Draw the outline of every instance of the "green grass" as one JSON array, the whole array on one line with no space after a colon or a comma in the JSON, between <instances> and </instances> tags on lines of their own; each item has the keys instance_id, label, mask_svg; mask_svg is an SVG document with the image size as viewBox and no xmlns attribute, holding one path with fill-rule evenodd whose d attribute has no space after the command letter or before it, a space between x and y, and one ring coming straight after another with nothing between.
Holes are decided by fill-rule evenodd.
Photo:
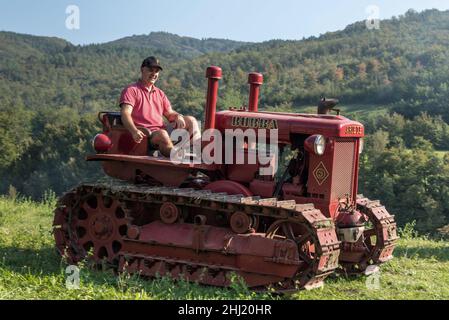
<instances>
[{"instance_id":1,"label":"green grass","mask_svg":"<svg viewBox=\"0 0 449 320\"><path fill-rule=\"evenodd\" d=\"M414 238L410 236L400 240L399 245L395 253L395 259L382 267L379 280L380 289L368 289L366 284L368 277L346 277L341 275L328 278L324 287L310 291L302 291L281 297L274 295L251 292L237 283L228 289L201 286L185 282L174 282L165 278L147 280L125 274L118 276L109 271L96 271L80 266L80 289L66 289L65 264L55 252L51 231L53 198L41 204L25 200L16 201L0 197L0 299L449 299L449 242L431 241L424 238Z\"/></svg>"}]
</instances>

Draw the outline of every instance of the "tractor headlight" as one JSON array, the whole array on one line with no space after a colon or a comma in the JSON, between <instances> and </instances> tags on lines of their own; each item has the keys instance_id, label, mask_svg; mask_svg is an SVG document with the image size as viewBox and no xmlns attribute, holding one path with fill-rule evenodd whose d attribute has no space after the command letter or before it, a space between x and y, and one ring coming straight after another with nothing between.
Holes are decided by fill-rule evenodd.
<instances>
[{"instance_id":1,"label":"tractor headlight","mask_svg":"<svg viewBox=\"0 0 449 320\"><path fill-rule=\"evenodd\" d=\"M321 135L316 134L311 136L306 139L304 145L307 151L313 153L317 155L323 155L325 151L326 141L325 137Z\"/></svg>"},{"instance_id":2,"label":"tractor headlight","mask_svg":"<svg viewBox=\"0 0 449 320\"><path fill-rule=\"evenodd\" d=\"M319 155L323 155L325 150L325 144L326 144L324 136L320 135L317 135L315 139L314 145L314 149L315 153Z\"/></svg>"}]
</instances>

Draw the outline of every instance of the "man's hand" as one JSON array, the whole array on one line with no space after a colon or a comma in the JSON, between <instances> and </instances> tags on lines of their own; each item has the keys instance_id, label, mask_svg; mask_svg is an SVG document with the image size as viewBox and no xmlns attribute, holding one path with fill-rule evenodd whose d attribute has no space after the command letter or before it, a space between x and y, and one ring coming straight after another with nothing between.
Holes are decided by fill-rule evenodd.
<instances>
[{"instance_id":1,"label":"man's hand","mask_svg":"<svg viewBox=\"0 0 449 320\"><path fill-rule=\"evenodd\" d=\"M177 114L177 115L174 121L176 124L176 128L179 129L183 129L187 126L186 125L184 118L181 114Z\"/></svg>"},{"instance_id":2,"label":"man's hand","mask_svg":"<svg viewBox=\"0 0 449 320\"><path fill-rule=\"evenodd\" d=\"M137 143L141 143L145 135L143 132L136 128L132 119L132 112L133 108L131 105L123 104L121 106L121 117L124 127L130 132L132 136L134 141Z\"/></svg>"},{"instance_id":3,"label":"man's hand","mask_svg":"<svg viewBox=\"0 0 449 320\"><path fill-rule=\"evenodd\" d=\"M143 139L145 136L145 134L141 131L137 129L135 130L137 131L133 131L132 134L133 140L137 143L141 143Z\"/></svg>"}]
</instances>

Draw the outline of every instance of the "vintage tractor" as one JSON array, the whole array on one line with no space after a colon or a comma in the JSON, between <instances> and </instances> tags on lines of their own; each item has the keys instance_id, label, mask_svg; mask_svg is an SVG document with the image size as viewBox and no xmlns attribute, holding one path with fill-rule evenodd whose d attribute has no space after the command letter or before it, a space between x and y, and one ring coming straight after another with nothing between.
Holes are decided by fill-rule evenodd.
<instances>
[{"instance_id":1,"label":"vintage tractor","mask_svg":"<svg viewBox=\"0 0 449 320\"><path fill-rule=\"evenodd\" d=\"M67 193L59 200L54 219L54 234L58 251L67 257L70 263L76 263L87 258L96 263L110 263L119 270L151 277L159 275L217 286L230 286L233 274L242 278L249 287L256 289L271 286L280 291L319 287L326 277L338 269L348 273L361 273L391 259L397 237L395 220L380 203L357 194L359 156L362 150L364 131L363 125L339 115L332 115L321 106L319 114L306 114L258 112L258 98L263 76L257 72L249 74L250 94L248 107L232 108L227 111L216 112L218 83L223 73L219 67L208 67L206 74L208 85L204 129L216 129L224 138L227 129L254 129L257 135L264 133L269 138L265 144L244 142L240 153L244 163L175 162L152 153L146 141L136 145L129 132L122 125L119 112L100 112L99 119L103 125L103 133L96 136L93 142L97 154L86 157L88 161L101 161L105 173L114 178L107 182L84 183ZM260 169L274 169L275 161L248 163L252 152L265 152L274 142L280 151L280 170L268 170L268 174L260 174ZM269 133L274 129L277 133L277 141L273 142ZM219 144L225 153L227 146ZM200 148L206 148L204 140Z\"/></svg>"}]
</instances>

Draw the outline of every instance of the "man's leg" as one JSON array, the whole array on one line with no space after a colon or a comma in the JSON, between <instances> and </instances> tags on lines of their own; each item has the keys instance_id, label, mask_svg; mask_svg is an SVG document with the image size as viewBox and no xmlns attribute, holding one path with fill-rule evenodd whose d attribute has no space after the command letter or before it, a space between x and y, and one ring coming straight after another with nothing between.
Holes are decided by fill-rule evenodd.
<instances>
[{"instance_id":1,"label":"man's leg","mask_svg":"<svg viewBox=\"0 0 449 320\"><path fill-rule=\"evenodd\" d=\"M166 157L170 157L171 150L173 149L173 143L170 138L169 134L166 130L162 129L151 133L150 142L154 147L160 151L162 155ZM185 116L186 130L188 130L189 134L191 138L192 142L196 140L200 139L200 133L199 126L196 119L190 116Z\"/></svg>"},{"instance_id":2,"label":"man's leg","mask_svg":"<svg viewBox=\"0 0 449 320\"><path fill-rule=\"evenodd\" d=\"M170 153L172 148L173 148L173 144L167 131L163 129L151 133L150 143L160 151L162 155L166 157L170 157Z\"/></svg>"},{"instance_id":3,"label":"man's leg","mask_svg":"<svg viewBox=\"0 0 449 320\"><path fill-rule=\"evenodd\" d=\"M190 116L185 116L184 118L186 125L186 129L189 131L192 141L194 141L200 138L200 133L199 126L197 121L194 117Z\"/></svg>"}]
</instances>

